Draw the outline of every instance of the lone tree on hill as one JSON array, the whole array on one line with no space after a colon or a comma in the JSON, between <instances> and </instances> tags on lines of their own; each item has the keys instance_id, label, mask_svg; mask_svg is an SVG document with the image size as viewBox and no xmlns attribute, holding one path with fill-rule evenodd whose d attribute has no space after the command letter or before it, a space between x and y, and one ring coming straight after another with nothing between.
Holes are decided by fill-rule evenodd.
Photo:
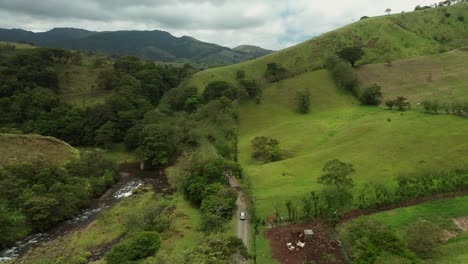
<instances>
[{"instance_id":1,"label":"lone tree on hill","mask_svg":"<svg viewBox=\"0 0 468 264\"><path fill-rule=\"evenodd\" d=\"M344 190L352 187L354 184L353 180L348 176L355 171L352 164L348 164L340 161L337 159L327 161L323 169L324 174L318 178L318 183L326 185L333 185L339 190Z\"/></svg>"},{"instance_id":2,"label":"lone tree on hill","mask_svg":"<svg viewBox=\"0 0 468 264\"><path fill-rule=\"evenodd\" d=\"M388 8L384 11L389 15L390 15L392 10L389 8Z\"/></svg>"},{"instance_id":3,"label":"lone tree on hill","mask_svg":"<svg viewBox=\"0 0 468 264\"><path fill-rule=\"evenodd\" d=\"M346 47L348 48L343 48L343 49L337 52L337 55L344 60L349 62L354 67L355 67L355 63L361 59L364 54L364 52L362 48L360 47Z\"/></svg>"}]
</instances>

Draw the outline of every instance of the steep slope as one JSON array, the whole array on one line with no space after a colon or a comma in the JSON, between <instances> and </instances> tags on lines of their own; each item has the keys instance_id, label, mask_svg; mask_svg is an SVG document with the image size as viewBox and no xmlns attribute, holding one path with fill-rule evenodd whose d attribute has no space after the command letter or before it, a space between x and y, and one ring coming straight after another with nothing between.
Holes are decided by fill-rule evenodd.
<instances>
[{"instance_id":1,"label":"steep slope","mask_svg":"<svg viewBox=\"0 0 468 264\"><path fill-rule=\"evenodd\" d=\"M188 84L203 87L213 80L220 79L235 82L235 72L240 69L246 72L247 78L262 79L267 64L273 62L279 63L291 73L296 74L317 69L323 67L325 57L346 46L359 45L364 47L365 54L359 65L391 61L419 56L436 54L448 51L468 45L468 18L468 3L460 3L449 7L430 9L408 13L377 17L362 20L331 32L322 35L297 45L265 56L254 60L230 66L211 69L196 74Z\"/></svg>"},{"instance_id":2,"label":"steep slope","mask_svg":"<svg viewBox=\"0 0 468 264\"><path fill-rule=\"evenodd\" d=\"M153 31L130 31L96 32L71 28L56 28L47 32L37 33L16 29L10 30L4 29L0 29L0 40L9 41L34 43L39 46L50 47L57 47L104 53L110 55L132 55L153 60L168 62L184 62L206 65L215 65L236 63L252 59L269 53L270 51L261 49L235 50L213 44L200 41L188 36L176 37L167 32L155 30Z\"/></svg>"}]
</instances>

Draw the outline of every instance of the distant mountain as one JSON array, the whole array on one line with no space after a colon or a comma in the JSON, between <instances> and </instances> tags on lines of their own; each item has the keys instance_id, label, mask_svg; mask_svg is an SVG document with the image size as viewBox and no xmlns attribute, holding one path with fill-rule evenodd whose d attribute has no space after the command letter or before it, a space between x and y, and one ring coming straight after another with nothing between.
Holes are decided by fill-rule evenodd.
<instances>
[{"instance_id":1,"label":"distant mountain","mask_svg":"<svg viewBox=\"0 0 468 264\"><path fill-rule=\"evenodd\" d=\"M193 63L207 65L233 64L256 58L272 52L258 47L250 46L241 46L233 49L210 43L203 42L189 36L176 37L165 31L125 31L97 32L80 29L70 28L55 28L46 32L36 33L19 29L0 29L0 40L4 41L33 43L38 46L74 49L78 50L98 52L110 55L131 55L158 61L169 62Z\"/></svg>"}]
</instances>

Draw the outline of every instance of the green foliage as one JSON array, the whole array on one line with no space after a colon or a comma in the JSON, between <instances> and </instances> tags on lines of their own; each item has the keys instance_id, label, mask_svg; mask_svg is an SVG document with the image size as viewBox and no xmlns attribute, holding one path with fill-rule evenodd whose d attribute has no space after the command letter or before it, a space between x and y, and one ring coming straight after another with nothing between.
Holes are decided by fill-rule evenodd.
<instances>
[{"instance_id":1,"label":"green foliage","mask_svg":"<svg viewBox=\"0 0 468 264\"><path fill-rule=\"evenodd\" d=\"M169 127L163 127L157 124L149 125L144 127L139 136L139 142L138 155L142 160L147 161L153 166L159 168L163 167L168 165L175 159L178 152L178 143L173 130Z\"/></svg>"},{"instance_id":2,"label":"green foliage","mask_svg":"<svg viewBox=\"0 0 468 264\"><path fill-rule=\"evenodd\" d=\"M264 76L268 81L273 82L277 82L284 79L288 77L288 73L286 69L275 62L273 63L268 63L267 66Z\"/></svg>"},{"instance_id":3,"label":"green foliage","mask_svg":"<svg viewBox=\"0 0 468 264\"><path fill-rule=\"evenodd\" d=\"M308 89L303 89L305 90L297 91L296 93L296 97L297 111L300 113L305 114L309 112L310 110L310 90Z\"/></svg>"},{"instance_id":4,"label":"green foliage","mask_svg":"<svg viewBox=\"0 0 468 264\"><path fill-rule=\"evenodd\" d=\"M275 139L262 136L261 137L257 137L255 138L251 141L251 145L254 151L253 154L253 158L261 160L265 162L271 162L279 160L281 156L279 144L279 141Z\"/></svg>"},{"instance_id":5,"label":"green foliage","mask_svg":"<svg viewBox=\"0 0 468 264\"><path fill-rule=\"evenodd\" d=\"M4 222L0 231L6 235L0 238L0 243L3 247L10 244L15 239L21 238L31 231L44 231L60 221L70 218L76 214L82 208L89 204L91 199L104 193L107 188L113 184L115 175L114 165L103 158L101 154L93 152L84 152L79 159L71 161L65 168L40 163L32 164L20 164L0 168L0 210L8 213L8 217L0 220ZM16 233L13 237L12 232Z\"/></svg>"},{"instance_id":6,"label":"green foliage","mask_svg":"<svg viewBox=\"0 0 468 264\"><path fill-rule=\"evenodd\" d=\"M159 250L161 243L159 234L155 232L145 231L140 233L126 241L120 243L112 248L110 252L106 254L105 258L108 264L122 264L131 263L131 262L144 259L153 255Z\"/></svg>"},{"instance_id":7,"label":"green foliage","mask_svg":"<svg viewBox=\"0 0 468 264\"><path fill-rule=\"evenodd\" d=\"M415 259L414 255L409 251L405 242L389 229L390 228L384 224L370 219L363 218L361 219L356 219L346 226L343 232L343 238L346 244L350 246L352 256L353 262L362 263L382 263L377 261L384 256L389 257L395 257L403 259L406 263L414 263Z\"/></svg>"},{"instance_id":8,"label":"green foliage","mask_svg":"<svg viewBox=\"0 0 468 264\"><path fill-rule=\"evenodd\" d=\"M262 90L258 84L255 80L246 80L242 79L240 82L241 87L244 89L248 97L254 99L256 103L260 103L262 94Z\"/></svg>"},{"instance_id":9,"label":"green foliage","mask_svg":"<svg viewBox=\"0 0 468 264\"><path fill-rule=\"evenodd\" d=\"M236 73L236 78L237 80L241 80L245 79L246 75L245 71L241 70L238 70Z\"/></svg>"},{"instance_id":10,"label":"green foliage","mask_svg":"<svg viewBox=\"0 0 468 264\"><path fill-rule=\"evenodd\" d=\"M105 69L100 72L98 76L97 83L97 84L100 89L107 90L113 90L118 87L119 81L119 77L115 71L114 69Z\"/></svg>"},{"instance_id":11,"label":"green foliage","mask_svg":"<svg viewBox=\"0 0 468 264\"><path fill-rule=\"evenodd\" d=\"M360 60L364 55L364 50L360 47L346 47L337 52L337 55L344 60L350 63L352 67L354 67L356 62Z\"/></svg>"},{"instance_id":12,"label":"green foliage","mask_svg":"<svg viewBox=\"0 0 468 264\"><path fill-rule=\"evenodd\" d=\"M234 236L228 234L220 233L216 233L205 237L195 251L193 257L193 263L221 264L232 264L236 263L235 257L237 256L248 257L248 253L242 240Z\"/></svg>"},{"instance_id":13,"label":"green foliage","mask_svg":"<svg viewBox=\"0 0 468 264\"><path fill-rule=\"evenodd\" d=\"M0 201L0 249L4 248L12 244L26 235L27 235L28 231L26 227L26 221L25 217L21 212L12 210L8 208L7 203Z\"/></svg>"},{"instance_id":14,"label":"green foliage","mask_svg":"<svg viewBox=\"0 0 468 264\"><path fill-rule=\"evenodd\" d=\"M196 110L201 103L201 99L199 95L198 96L198 91L196 87L181 87L172 89L167 92L163 97L160 104L160 109L170 112L175 111L183 111L192 112Z\"/></svg>"},{"instance_id":15,"label":"green foliage","mask_svg":"<svg viewBox=\"0 0 468 264\"><path fill-rule=\"evenodd\" d=\"M360 100L363 104L368 105L378 105L381 103L381 99L382 95L381 88L379 85L375 84L371 86L366 88L365 88L360 97Z\"/></svg>"},{"instance_id":16,"label":"green foliage","mask_svg":"<svg viewBox=\"0 0 468 264\"><path fill-rule=\"evenodd\" d=\"M241 95L239 90L228 83L224 81L214 81L207 85L204 90L203 95L203 96L206 102L210 101L224 97L234 100L240 97Z\"/></svg>"},{"instance_id":17,"label":"green foliage","mask_svg":"<svg viewBox=\"0 0 468 264\"><path fill-rule=\"evenodd\" d=\"M96 131L96 135L95 140L96 144L105 148L109 148L113 142L116 132L112 123L111 122L107 122L107 123L103 125Z\"/></svg>"},{"instance_id":18,"label":"green foliage","mask_svg":"<svg viewBox=\"0 0 468 264\"><path fill-rule=\"evenodd\" d=\"M385 103L388 109L392 109L395 107L400 111L405 111L410 109L411 105L408 101L407 103L407 98L400 96L393 100L386 100L386 102Z\"/></svg>"},{"instance_id":19,"label":"green foliage","mask_svg":"<svg viewBox=\"0 0 468 264\"><path fill-rule=\"evenodd\" d=\"M343 190L351 188L354 184L353 180L348 176L355 171L352 164L348 164L340 161L338 159L334 159L326 162L323 168L323 172L325 173L318 178L318 183L322 184L335 186L339 190Z\"/></svg>"},{"instance_id":20,"label":"green foliage","mask_svg":"<svg viewBox=\"0 0 468 264\"><path fill-rule=\"evenodd\" d=\"M346 90L351 92L356 96L358 92L358 87L360 82L358 76L352 66L351 66L336 56L331 56L326 59L326 64L325 64L327 68L331 73L336 84L340 87Z\"/></svg>"},{"instance_id":21,"label":"green foliage","mask_svg":"<svg viewBox=\"0 0 468 264\"><path fill-rule=\"evenodd\" d=\"M237 192L231 188L226 186L215 185L211 185L205 188L205 193L200 208L203 214L202 230L207 231L213 231L217 232L221 231L222 224L231 220L233 214L236 208ZM211 187L216 186L217 191L213 194L209 194L207 189Z\"/></svg>"},{"instance_id":22,"label":"green foliage","mask_svg":"<svg viewBox=\"0 0 468 264\"><path fill-rule=\"evenodd\" d=\"M444 235L443 230L435 225L427 221L421 221L409 227L406 234L405 238L407 242L410 249L414 252L420 257L427 257L436 250L437 245L440 243Z\"/></svg>"}]
</instances>

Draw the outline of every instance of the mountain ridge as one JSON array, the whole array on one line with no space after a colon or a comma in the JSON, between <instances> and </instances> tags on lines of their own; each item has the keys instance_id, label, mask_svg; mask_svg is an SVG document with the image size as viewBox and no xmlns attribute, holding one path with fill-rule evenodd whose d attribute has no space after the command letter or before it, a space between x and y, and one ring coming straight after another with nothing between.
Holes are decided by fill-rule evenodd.
<instances>
[{"instance_id":1,"label":"mountain ridge","mask_svg":"<svg viewBox=\"0 0 468 264\"><path fill-rule=\"evenodd\" d=\"M186 36L176 37L169 32L158 30L129 30L107 31L93 31L76 28L54 28L45 32L34 32L21 29L0 29L0 40L4 41L33 43L38 46L45 47L74 49L76 50L98 52L103 54L116 56L129 55L157 61L177 63L190 63L209 66L215 65L232 64L250 60L273 52L268 50L252 46L248 49L232 49L216 44L205 42L190 36Z\"/></svg>"}]
</instances>

